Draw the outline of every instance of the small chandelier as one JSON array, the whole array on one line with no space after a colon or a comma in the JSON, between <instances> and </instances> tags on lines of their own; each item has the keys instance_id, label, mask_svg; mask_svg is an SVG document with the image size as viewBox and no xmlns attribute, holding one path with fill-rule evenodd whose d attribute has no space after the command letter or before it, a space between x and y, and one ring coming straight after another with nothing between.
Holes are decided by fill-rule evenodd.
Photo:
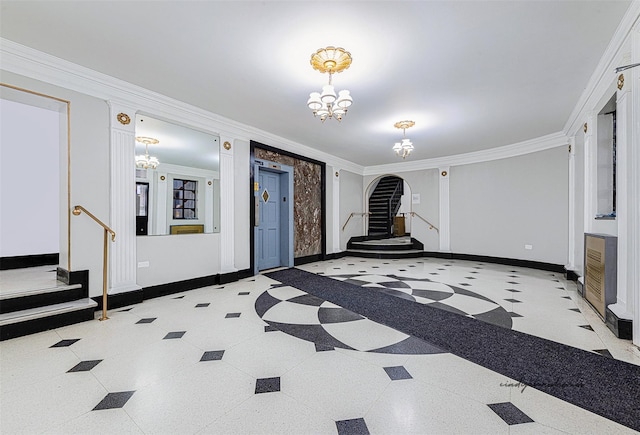
<instances>
[{"instance_id":1,"label":"small chandelier","mask_svg":"<svg viewBox=\"0 0 640 435\"><path fill-rule=\"evenodd\" d=\"M413 144L410 140L406 138L406 129L411 127L415 125L415 122L407 120L408 121L401 121L394 124L395 127L403 130L403 138L401 142L396 142L393 147L393 149L397 155L402 157L404 159L409 155L414 148Z\"/></svg>"},{"instance_id":2,"label":"small chandelier","mask_svg":"<svg viewBox=\"0 0 640 435\"><path fill-rule=\"evenodd\" d=\"M156 169L159 163L158 159L155 157L150 157L148 151L148 144L156 144L160 142L157 139L148 137L136 137L136 141L140 142L145 144L145 155L136 155L135 160L136 168L147 169Z\"/></svg>"},{"instance_id":3,"label":"small chandelier","mask_svg":"<svg viewBox=\"0 0 640 435\"><path fill-rule=\"evenodd\" d=\"M323 86L322 93L314 92L311 93L307 105L313 112L314 116L319 116L322 122L329 118L334 118L340 121L353 101L348 90L341 90L337 95L332 84L332 75L341 72L349 67L352 61L351 54L342 48L329 46L329 47L318 49L311 57L311 66L322 73L329 73L329 80L328 84Z\"/></svg>"}]
</instances>

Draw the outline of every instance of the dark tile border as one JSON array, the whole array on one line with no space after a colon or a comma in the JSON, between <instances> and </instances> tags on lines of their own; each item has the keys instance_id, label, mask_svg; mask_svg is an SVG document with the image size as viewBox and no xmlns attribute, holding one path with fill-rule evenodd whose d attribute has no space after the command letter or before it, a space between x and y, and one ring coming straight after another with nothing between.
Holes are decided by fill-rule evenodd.
<instances>
[{"instance_id":1,"label":"dark tile border","mask_svg":"<svg viewBox=\"0 0 640 435\"><path fill-rule=\"evenodd\" d=\"M48 265L55 265L59 264L59 253L52 253L48 254L42 254L21 256L1 257L0 260L0 270L7 270L41 266Z\"/></svg>"},{"instance_id":2,"label":"dark tile border","mask_svg":"<svg viewBox=\"0 0 640 435\"><path fill-rule=\"evenodd\" d=\"M424 252L423 256L427 257L473 261L500 264L519 267L523 267L560 273L564 274L567 271L563 265L527 260L499 257L485 256L469 254L452 253L432 252Z\"/></svg>"},{"instance_id":3,"label":"dark tile border","mask_svg":"<svg viewBox=\"0 0 640 435\"><path fill-rule=\"evenodd\" d=\"M618 338L632 340L632 320L624 319L620 318L608 308L606 308L605 315L605 322L607 326Z\"/></svg>"}]
</instances>

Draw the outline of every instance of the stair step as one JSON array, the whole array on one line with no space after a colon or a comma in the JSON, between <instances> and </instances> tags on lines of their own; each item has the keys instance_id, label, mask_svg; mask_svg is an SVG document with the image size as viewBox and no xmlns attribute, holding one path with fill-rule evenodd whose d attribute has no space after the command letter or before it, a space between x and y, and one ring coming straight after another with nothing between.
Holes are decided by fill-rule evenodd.
<instances>
[{"instance_id":1,"label":"stair step","mask_svg":"<svg viewBox=\"0 0 640 435\"><path fill-rule=\"evenodd\" d=\"M347 255L358 257L369 258L389 259L412 258L419 258L424 255L424 251L412 249L413 250L400 250L394 251L380 250L378 251L370 250L348 249L346 252Z\"/></svg>"},{"instance_id":2,"label":"stair step","mask_svg":"<svg viewBox=\"0 0 640 435\"><path fill-rule=\"evenodd\" d=\"M8 291L4 292L0 295L0 315L32 309L47 306L54 304L64 303L80 299L86 296L81 284L76 284L66 285L58 282L58 285L52 285L37 289L22 290L13 292Z\"/></svg>"},{"instance_id":3,"label":"stair step","mask_svg":"<svg viewBox=\"0 0 640 435\"><path fill-rule=\"evenodd\" d=\"M97 303L89 298L84 298L79 300L2 314L0 316L0 340L5 340L52 329L80 322L94 319L94 315Z\"/></svg>"}]
</instances>

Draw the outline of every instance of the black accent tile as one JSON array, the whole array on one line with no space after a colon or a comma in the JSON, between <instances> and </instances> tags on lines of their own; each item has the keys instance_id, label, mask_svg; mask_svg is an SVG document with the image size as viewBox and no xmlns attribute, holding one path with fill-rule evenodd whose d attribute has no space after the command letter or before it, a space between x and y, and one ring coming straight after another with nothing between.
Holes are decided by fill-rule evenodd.
<instances>
[{"instance_id":1,"label":"black accent tile","mask_svg":"<svg viewBox=\"0 0 640 435\"><path fill-rule=\"evenodd\" d=\"M183 295L181 296L180 296L172 298L173 299L180 299L184 298L184 295Z\"/></svg>"},{"instance_id":2,"label":"black accent tile","mask_svg":"<svg viewBox=\"0 0 640 435\"><path fill-rule=\"evenodd\" d=\"M517 317L523 317L523 316L517 313L513 312L508 312L509 314L512 318Z\"/></svg>"},{"instance_id":3,"label":"black accent tile","mask_svg":"<svg viewBox=\"0 0 640 435\"><path fill-rule=\"evenodd\" d=\"M271 325L268 325L264 327L265 332L279 331L280 330Z\"/></svg>"},{"instance_id":4,"label":"black accent tile","mask_svg":"<svg viewBox=\"0 0 640 435\"><path fill-rule=\"evenodd\" d=\"M469 273L474 274L480 273L477 271L472 271Z\"/></svg>"},{"instance_id":5,"label":"black accent tile","mask_svg":"<svg viewBox=\"0 0 640 435\"><path fill-rule=\"evenodd\" d=\"M187 332L185 331L177 331L173 332L169 332L163 339L177 339L182 338L182 336Z\"/></svg>"},{"instance_id":6,"label":"black accent tile","mask_svg":"<svg viewBox=\"0 0 640 435\"><path fill-rule=\"evenodd\" d=\"M338 435L366 435L370 434L363 418L357 418L348 420L336 421L336 425L338 433Z\"/></svg>"},{"instance_id":7,"label":"black accent tile","mask_svg":"<svg viewBox=\"0 0 640 435\"><path fill-rule=\"evenodd\" d=\"M508 298L510 299L506 299L504 300L510 302L515 303L521 303L523 302L512 298Z\"/></svg>"},{"instance_id":8,"label":"black accent tile","mask_svg":"<svg viewBox=\"0 0 640 435\"><path fill-rule=\"evenodd\" d=\"M516 278L520 277L519 276L515 275L509 275L509 277Z\"/></svg>"},{"instance_id":9,"label":"black accent tile","mask_svg":"<svg viewBox=\"0 0 640 435\"><path fill-rule=\"evenodd\" d=\"M134 307L131 307L117 311L120 312L127 312L132 310L133 308Z\"/></svg>"},{"instance_id":10,"label":"black accent tile","mask_svg":"<svg viewBox=\"0 0 640 435\"><path fill-rule=\"evenodd\" d=\"M590 326L592 325L579 325L579 327L586 329L590 331L594 331L592 327Z\"/></svg>"},{"instance_id":11,"label":"black accent tile","mask_svg":"<svg viewBox=\"0 0 640 435\"><path fill-rule=\"evenodd\" d=\"M391 380L397 380L412 379L412 377L406 369L402 366L395 366L393 367L384 367L384 369Z\"/></svg>"},{"instance_id":12,"label":"black accent tile","mask_svg":"<svg viewBox=\"0 0 640 435\"><path fill-rule=\"evenodd\" d=\"M459 285L466 286L470 286L470 284L468 283L459 283Z\"/></svg>"},{"instance_id":13,"label":"black accent tile","mask_svg":"<svg viewBox=\"0 0 640 435\"><path fill-rule=\"evenodd\" d=\"M433 275L439 275L439 273L435 272L433 272L429 274Z\"/></svg>"},{"instance_id":14,"label":"black accent tile","mask_svg":"<svg viewBox=\"0 0 640 435\"><path fill-rule=\"evenodd\" d=\"M562 298L566 299L571 300L571 297L567 296L563 296Z\"/></svg>"},{"instance_id":15,"label":"black accent tile","mask_svg":"<svg viewBox=\"0 0 640 435\"><path fill-rule=\"evenodd\" d=\"M453 295L451 293L433 290L414 289L411 294L414 296L419 297L430 299L436 301L445 300Z\"/></svg>"},{"instance_id":16,"label":"black accent tile","mask_svg":"<svg viewBox=\"0 0 640 435\"><path fill-rule=\"evenodd\" d=\"M406 269L399 269L399 271L406 271Z\"/></svg>"},{"instance_id":17,"label":"black accent tile","mask_svg":"<svg viewBox=\"0 0 640 435\"><path fill-rule=\"evenodd\" d=\"M195 307L196 308L207 307L211 304L209 303L198 303Z\"/></svg>"},{"instance_id":18,"label":"black accent tile","mask_svg":"<svg viewBox=\"0 0 640 435\"><path fill-rule=\"evenodd\" d=\"M328 351L332 351L335 350L335 347L327 345L315 343L315 346L316 352Z\"/></svg>"},{"instance_id":19,"label":"black accent tile","mask_svg":"<svg viewBox=\"0 0 640 435\"><path fill-rule=\"evenodd\" d=\"M565 288L563 287L556 287L556 289L565 290Z\"/></svg>"},{"instance_id":20,"label":"black accent tile","mask_svg":"<svg viewBox=\"0 0 640 435\"><path fill-rule=\"evenodd\" d=\"M274 377L272 378L260 378L256 380L255 394L274 392L280 391L280 377Z\"/></svg>"},{"instance_id":21,"label":"black accent tile","mask_svg":"<svg viewBox=\"0 0 640 435\"><path fill-rule=\"evenodd\" d=\"M474 268L477 269L482 269L482 267L475 266Z\"/></svg>"},{"instance_id":22,"label":"black accent tile","mask_svg":"<svg viewBox=\"0 0 640 435\"><path fill-rule=\"evenodd\" d=\"M569 310L579 313L580 313L580 310L577 308L570 308Z\"/></svg>"},{"instance_id":23,"label":"black accent tile","mask_svg":"<svg viewBox=\"0 0 640 435\"><path fill-rule=\"evenodd\" d=\"M598 349L592 351L595 352L601 355L610 358L614 359L613 358L612 354L606 349Z\"/></svg>"},{"instance_id":24,"label":"black accent tile","mask_svg":"<svg viewBox=\"0 0 640 435\"><path fill-rule=\"evenodd\" d=\"M515 293L522 292L520 290L512 289L507 289L505 290L513 293Z\"/></svg>"},{"instance_id":25,"label":"black accent tile","mask_svg":"<svg viewBox=\"0 0 640 435\"><path fill-rule=\"evenodd\" d=\"M217 351L205 351L200 360L200 362L207 361L214 361L221 360L225 351L224 350L221 350Z\"/></svg>"},{"instance_id":26,"label":"black accent tile","mask_svg":"<svg viewBox=\"0 0 640 435\"><path fill-rule=\"evenodd\" d=\"M320 307L318 311L318 318L321 324L337 323L341 323L360 320L364 318L363 317L350 311L343 308L324 307Z\"/></svg>"},{"instance_id":27,"label":"black accent tile","mask_svg":"<svg viewBox=\"0 0 640 435\"><path fill-rule=\"evenodd\" d=\"M444 271L447 269L441 268L436 269L440 271Z\"/></svg>"},{"instance_id":28,"label":"black accent tile","mask_svg":"<svg viewBox=\"0 0 640 435\"><path fill-rule=\"evenodd\" d=\"M372 268L379 268L379 266L372 266Z\"/></svg>"},{"instance_id":29,"label":"black accent tile","mask_svg":"<svg viewBox=\"0 0 640 435\"><path fill-rule=\"evenodd\" d=\"M477 279L474 277L465 277L465 279Z\"/></svg>"},{"instance_id":30,"label":"black accent tile","mask_svg":"<svg viewBox=\"0 0 640 435\"><path fill-rule=\"evenodd\" d=\"M238 295L250 295L250 292L239 292Z\"/></svg>"},{"instance_id":31,"label":"black accent tile","mask_svg":"<svg viewBox=\"0 0 640 435\"><path fill-rule=\"evenodd\" d=\"M318 306L322 305L325 301L324 300L312 295L304 294L287 300L290 302L305 305L314 306Z\"/></svg>"},{"instance_id":32,"label":"black accent tile","mask_svg":"<svg viewBox=\"0 0 640 435\"><path fill-rule=\"evenodd\" d=\"M365 273L368 271L363 270L361 270L357 272L361 273Z\"/></svg>"},{"instance_id":33,"label":"black accent tile","mask_svg":"<svg viewBox=\"0 0 640 435\"><path fill-rule=\"evenodd\" d=\"M426 354L435 354L446 353L445 351L428 342L412 336L410 336L405 339L394 344L380 348L367 351L370 352L376 353L397 354L421 355Z\"/></svg>"},{"instance_id":34,"label":"black accent tile","mask_svg":"<svg viewBox=\"0 0 640 435\"><path fill-rule=\"evenodd\" d=\"M136 391L127 391L123 392L109 393L102 399L102 401L93 408L93 411L98 410L122 408L135 392Z\"/></svg>"},{"instance_id":35,"label":"black accent tile","mask_svg":"<svg viewBox=\"0 0 640 435\"><path fill-rule=\"evenodd\" d=\"M510 402L504 402L502 403L496 403L487 405L503 420L509 425L513 425L532 422L534 421L518 408Z\"/></svg>"},{"instance_id":36,"label":"black accent tile","mask_svg":"<svg viewBox=\"0 0 640 435\"><path fill-rule=\"evenodd\" d=\"M511 329L513 325L512 318L506 310L503 307L499 306L493 310L482 313L476 314L473 317L478 320L489 323L509 329Z\"/></svg>"},{"instance_id":37,"label":"black accent tile","mask_svg":"<svg viewBox=\"0 0 640 435\"><path fill-rule=\"evenodd\" d=\"M512 281L506 283L513 284L520 284L520 283Z\"/></svg>"},{"instance_id":38,"label":"black accent tile","mask_svg":"<svg viewBox=\"0 0 640 435\"><path fill-rule=\"evenodd\" d=\"M417 267L414 265L410 265L407 267Z\"/></svg>"},{"instance_id":39,"label":"black accent tile","mask_svg":"<svg viewBox=\"0 0 640 435\"><path fill-rule=\"evenodd\" d=\"M66 347L70 346L80 340L81 339L64 339L49 347L51 348Z\"/></svg>"},{"instance_id":40,"label":"black accent tile","mask_svg":"<svg viewBox=\"0 0 640 435\"><path fill-rule=\"evenodd\" d=\"M146 324L151 323L157 319L158 318L143 318L136 322L136 324Z\"/></svg>"},{"instance_id":41,"label":"black accent tile","mask_svg":"<svg viewBox=\"0 0 640 435\"><path fill-rule=\"evenodd\" d=\"M393 281L389 282L379 282L375 284L388 288L395 289L405 288L403 289L410 289L411 287L407 284L401 281Z\"/></svg>"},{"instance_id":42,"label":"black accent tile","mask_svg":"<svg viewBox=\"0 0 640 435\"><path fill-rule=\"evenodd\" d=\"M225 318L239 318L241 314L242 313L230 313L226 314Z\"/></svg>"},{"instance_id":43,"label":"black accent tile","mask_svg":"<svg viewBox=\"0 0 640 435\"><path fill-rule=\"evenodd\" d=\"M80 372L89 371L102 361L103 360L88 360L86 361L82 361L75 366L69 370L68 369L67 373L74 372Z\"/></svg>"}]
</instances>

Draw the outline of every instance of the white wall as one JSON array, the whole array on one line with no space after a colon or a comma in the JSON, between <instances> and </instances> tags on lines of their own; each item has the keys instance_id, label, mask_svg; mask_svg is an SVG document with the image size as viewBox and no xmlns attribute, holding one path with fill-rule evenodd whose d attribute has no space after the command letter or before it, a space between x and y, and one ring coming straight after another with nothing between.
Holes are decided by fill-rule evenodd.
<instances>
[{"instance_id":1,"label":"white wall","mask_svg":"<svg viewBox=\"0 0 640 435\"><path fill-rule=\"evenodd\" d=\"M215 233L211 234L195 234L156 236L137 236L137 252L138 266L140 266L140 262L149 262L148 267L137 267L137 284L144 287L190 279L205 276L216 275L220 269L220 234Z\"/></svg>"},{"instance_id":2,"label":"white wall","mask_svg":"<svg viewBox=\"0 0 640 435\"><path fill-rule=\"evenodd\" d=\"M365 235L366 231L364 225L365 219L361 216L356 216L352 217L344 231L341 231L351 212L361 213L364 212L364 201L363 193L364 189L363 182L363 177L346 170L339 171L340 185L339 193L340 205L340 212L339 217L340 228L337 230L340 231L340 246L342 251L346 250L347 243L351 237Z\"/></svg>"},{"instance_id":3,"label":"white wall","mask_svg":"<svg viewBox=\"0 0 640 435\"><path fill-rule=\"evenodd\" d=\"M516 157L462 166L451 167L450 177L451 231L451 250L456 253L483 255L537 261L563 265L567 263L568 227L568 167L567 163L568 155L566 146ZM532 250L525 250L525 243L533 246Z\"/></svg>"},{"instance_id":4,"label":"white wall","mask_svg":"<svg viewBox=\"0 0 640 435\"><path fill-rule=\"evenodd\" d=\"M0 229L0 257L6 257L56 253L60 251L59 210L60 206L59 177L59 158L60 148L66 149L66 143L59 144L59 111L49 110L0 98Z\"/></svg>"},{"instance_id":5,"label":"white wall","mask_svg":"<svg viewBox=\"0 0 640 435\"><path fill-rule=\"evenodd\" d=\"M70 101L71 161L70 171L71 177L71 206L82 205L109 225L109 118L109 110L105 101L91 96L8 72L2 70L2 82L15 86ZM86 215L75 216L71 215L71 258L70 271L89 270L90 296L99 296L102 292L102 272L103 230ZM60 202L62 209L66 209L66 198L61 198Z\"/></svg>"}]
</instances>

